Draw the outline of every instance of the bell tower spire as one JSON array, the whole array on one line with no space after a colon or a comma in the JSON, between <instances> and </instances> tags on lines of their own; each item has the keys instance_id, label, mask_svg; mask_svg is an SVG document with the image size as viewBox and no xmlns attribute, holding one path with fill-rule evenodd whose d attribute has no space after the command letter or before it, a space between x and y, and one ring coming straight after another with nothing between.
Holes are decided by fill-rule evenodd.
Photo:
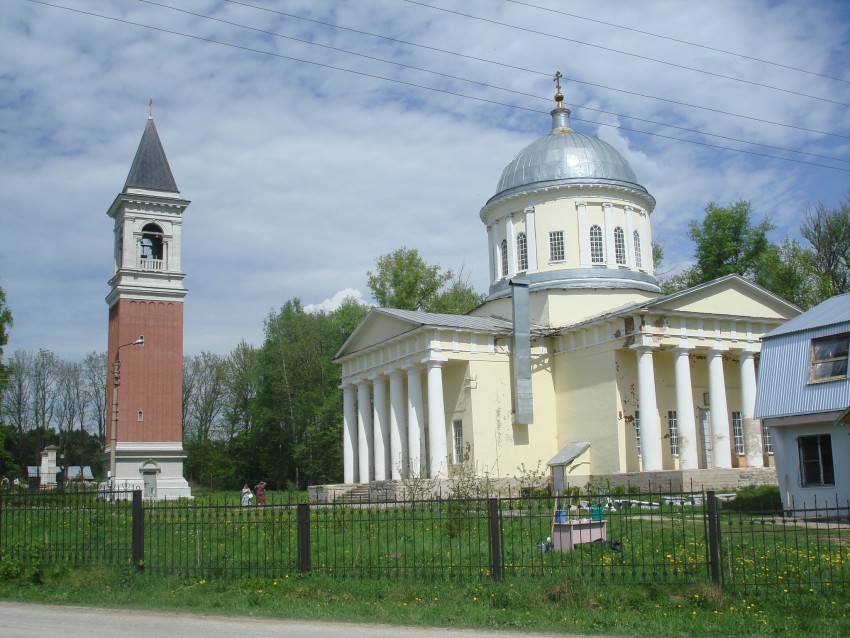
<instances>
[{"instance_id":1,"label":"bell tower spire","mask_svg":"<svg viewBox=\"0 0 850 638\"><path fill-rule=\"evenodd\" d=\"M109 486L121 489L142 489L146 498L175 498L192 496L188 484L183 477L182 409L183 300L187 293L181 263L182 215L191 202L181 198L153 120L151 100L148 119L123 189L106 212L114 223L114 270L106 300L109 307L108 355L112 372L107 394L113 409L110 435L105 443L103 476L109 478Z\"/></svg>"}]
</instances>

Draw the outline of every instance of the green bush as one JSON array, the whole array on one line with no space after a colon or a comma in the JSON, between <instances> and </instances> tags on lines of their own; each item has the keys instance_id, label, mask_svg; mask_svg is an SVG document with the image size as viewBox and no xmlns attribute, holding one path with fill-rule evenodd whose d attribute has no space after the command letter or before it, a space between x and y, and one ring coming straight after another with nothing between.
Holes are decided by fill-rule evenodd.
<instances>
[{"instance_id":1,"label":"green bush","mask_svg":"<svg viewBox=\"0 0 850 638\"><path fill-rule=\"evenodd\" d=\"M736 493L736 498L723 504L724 509L741 512L755 512L778 511L782 511L782 504L778 486L756 486L743 489Z\"/></svg>"}]
</instances>

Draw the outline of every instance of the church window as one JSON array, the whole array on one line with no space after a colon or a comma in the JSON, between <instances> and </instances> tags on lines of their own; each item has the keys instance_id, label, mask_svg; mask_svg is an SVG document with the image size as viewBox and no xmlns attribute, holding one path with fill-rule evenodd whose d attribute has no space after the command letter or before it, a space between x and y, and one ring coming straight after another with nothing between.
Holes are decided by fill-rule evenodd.
<instances>
[{"instance_id":1,"label":"church window","mask_svg":"<svg viewBox=\"0 0 850 638\"><path fill-rule=\"evenodd\" d=\"M766 425L762 424L762 434L763 452L766 454L771 455L773 454L772 441L769 428Z\"/></svg>"},{"instance_id":2,"label":"church window","mask_svg":"<svg viewBox=\"0 0 850 638\"><path fill-rule=\"evenodd\" d=\"M508 274L508 267L507 244L507 240L502 240L500 247L501 274L502 277L506 277Z\"/></svg>"},{"instance_id":3,"label":"church window","mask_svg":"<svg viewBox=\"0 0 850 638\"><path fill-rule=\"evenodd\" d=\"M638 268L642 268L642 261L641 248L640 235L638 231L633 231L633 239L635 258L635 266Z\"/></svg>"},{"instance_id":4,"label":"church window","mask_svg":"<svg viewBox=\"0 0 850 638\"><path fill-rule=\"evenodd\" d=\"M142 410L139 410L137 414L137 421L141 422L144 421L144 415Z\"/></svg>"},{"instance_id":5,"label":"church window","mask_svg":"<svg viewBox=\"0 0 850 638\"><path fill-rule=\"evenodd\" d=\"M453 462L456 464L463 464L463 437L462 420L453 420L452 423L453 449Z\"/></svg>"},{"instance_id":6,"label":"church window","mask_svg":"<svg viewBox=\"0 0 850 638\"><path fill-rule=\"evenodd\" d=\"M800 466L800 478L801 486L806 487L830 485L835 485L834 468L831 440L829 433L810 436L802 436L797 438Z\"/></svg>"},{"instance_id":7,"label":"church window","mask_svg":"<svg viewBox=\"0 0 850 638\"><path fill-rule=\"evenodd\" d=\"M614 231L616 264L621 265L626 265L626 256L624 232L621 227L616 227Z\"/></svg>"},{"instance_id":8,"label":"church window","mask_svg":"<svg viewBox=\"0 0 850 638\"><path fill-rule=\"evenodd\" d=\"M668 411L669 438L671 454L675 456L679 454L678 447L678 434L677 411Z\"/></svg>"},{"instance_id":9,"label":"church window","mask_svg":"<svg viewBox=\"0 0 850 638\"><path fill-rule=\"evenodd\" d=\"M744 453L744 438L743 433L742 412L732 412L733 437L735 453L742 456Z\"/></svg>"},{"instance_id":10,"label":"church window","mask_svg":"<svg viewBox=\"0 0 850 638\"><path fill-rule=\"evenodd\" d=\"M811 365L809 377L809 383L846 379L848 370L848 351L850 344L850 333L813 339L811 343Z\"/></svg>"},{"instance_id":11,"label":"church window","mask_svg":"<svg viewBox=\"0 0 850 638\"><path fill-rule=\"evenodd\" d=\"M591 262L595 264L604 263L604 255L602 229L597 225L592 225L590 229Z\"/></svg>"},{"instance_id":12,"label":"church window","mask_svg":"<svg viewBox=\"0 0 850 638\"><path fill-rule=\"evenodd\" d=\"M554 231L549 233L550 255L550 261L555 262L564 260L564 242L563 231Z\"/></svg>"},{"instance_id":13,"label":"church window","mask_svg":"<svg viewBox=\"0 0 850 638\"><path fill-rule=\"evenodd\" d=\"M518 234L517 239L517 251L518 271L523 272L528 269L527 235L523 232Z\"/></svg>"}]
</instances>

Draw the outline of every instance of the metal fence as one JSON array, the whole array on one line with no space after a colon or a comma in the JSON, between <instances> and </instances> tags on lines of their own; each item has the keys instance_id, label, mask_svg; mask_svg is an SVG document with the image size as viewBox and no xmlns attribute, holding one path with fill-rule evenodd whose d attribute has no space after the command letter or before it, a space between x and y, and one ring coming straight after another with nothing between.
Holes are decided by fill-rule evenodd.
<instances>
[{"instance_id":1,"label":"metal fence","mask_svg":"<svg viewBox=\"0 0 850 638\"><path fill-rule=\"evenodd\" d=\"M505 579L556 575L600 583L660 583L713 582L726 588L825 589L850 585L850 504L809 512L743 512L731 510L712 493L613 495L578 495L558 500L539 496L395 501L391 502L277 503L271 498L265 506L206 505L187 500L143 502L140 492L23 491L0 494L0 562L18 561L23 565L58 563L70 566L133 565L149 574L190 577L283 577L300 571L359 578Z\"/></svg>"}]
</instances>

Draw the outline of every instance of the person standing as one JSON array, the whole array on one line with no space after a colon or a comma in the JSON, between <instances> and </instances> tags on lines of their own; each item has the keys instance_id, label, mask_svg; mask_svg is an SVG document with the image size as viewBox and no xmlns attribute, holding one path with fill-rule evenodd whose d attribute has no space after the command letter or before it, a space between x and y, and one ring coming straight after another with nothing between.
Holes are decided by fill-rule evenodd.
<instances>
[{"instance_id":1,"label":"person standing","mask_svg":"<svg viewBox=\"0 0 850 638\"><path fill-rule=\"evenodd\" d=\"M249 506L250 502L253 497L253 495L250 489L246 483L242 489L241 496L241 506Z\"/></svg>"},{"instance_id":2,"label":"person standing","mask_svg":"<svg viewBox=\"0 0 850 638\"><path fill-rule=\"evenodd\" d=\"M257 505L260 506L265 505L265 494L266 482L261 480L255 487L257 495Z\"/></svg>"}]
</instances>

